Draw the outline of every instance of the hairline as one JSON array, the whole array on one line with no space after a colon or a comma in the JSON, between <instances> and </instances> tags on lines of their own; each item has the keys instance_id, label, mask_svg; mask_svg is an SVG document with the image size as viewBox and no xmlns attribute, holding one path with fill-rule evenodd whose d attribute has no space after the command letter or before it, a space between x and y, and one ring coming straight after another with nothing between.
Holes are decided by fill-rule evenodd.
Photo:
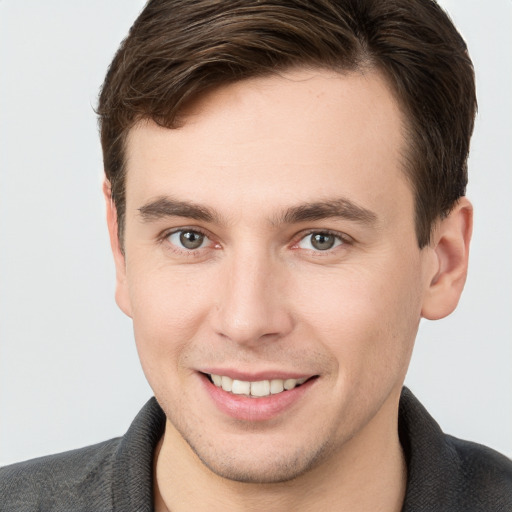
<instances>
[{"instance_id":1,"label":"hairline","mask_svg":"<svg viewBox=\"0 0 512 512\"><path fill-rule=\"evenodd\" d=\"M400 169L413 195L414 215L414 222L418 246L421 249L430 243L430 237L434 228L436 218L430 224L427 239L423 241L418 230L421 222L419 207L419 197L413 167L417 164L415 152L415 120L405 103L398 93L386 68L361 49L361 57L357 63L350 65L328 66L322 63L314 65L306 61L278 67L265 73L257 72L239 79L228 79L211 87L199 91L187 99L177 111L169 126L164 125L154 116L143 114L133 117L132 121L120 135L122 164L120 171L115 176L115 181L121 183L121 213L119 209L118 201L114 201L117 212L118 226L118 237L121 248L124 254L124 235L126 215L127 153L127 145L132 131L142 124L148 122L153 122L165 128L172 129L178 129L186 124L188 116L184 113L189 105L203 98L214 90L223 88L230 84L241 82L257 78L264 78L277 77L288 71L295 70L308 70L327 71L345 75L356 73L364 75L369 72L380 76L396 104L400 113L402 129L401 134L403 143L399 151L400 159Z\"/></svg>"}]
</instances>

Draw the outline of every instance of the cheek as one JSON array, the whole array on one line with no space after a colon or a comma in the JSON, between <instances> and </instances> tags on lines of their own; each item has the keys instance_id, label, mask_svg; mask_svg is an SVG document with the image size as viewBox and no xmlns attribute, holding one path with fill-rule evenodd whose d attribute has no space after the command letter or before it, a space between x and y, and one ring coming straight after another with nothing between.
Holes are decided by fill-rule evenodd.
<instances>
[{"instance_id":1,"label":"cheek","mask_svg":"<svg viewBox=\"0 0 512 512\"><path fill-rule=\"evenodd\" d=\"M303 288L295 290L294 295L300 297L307 297L307 302L301 303L301 315L311 331L311 335L316 335L337 361L343 378L353 381L376 380L387 375L394 377L405 372L410 356L419 322L421 307L419 290L414 273L404 268L397 269L380 261L379 265L367 265L362 269L340 269L337 273L324 276L317 275L315 280L306 284Z\"/></svg>"},{"instance_id":2,"label":"cheek","mask_svg":"<svg viewBox=\"0 0 512 512\"><path fill-rule=\"evenodd\" d=\"M195 338L207 312L206 301L207 294L203 285L194 276L170 269L162 269L145 272L141 269L134 268L133 276L129 276L130 286L130 297L135 338L138 352L146 375L152 378L161 373L160 368L164 368L166 373L173 374L180 366L180 360L187 348L191 339Z\"/></svg>"}]
</instances>

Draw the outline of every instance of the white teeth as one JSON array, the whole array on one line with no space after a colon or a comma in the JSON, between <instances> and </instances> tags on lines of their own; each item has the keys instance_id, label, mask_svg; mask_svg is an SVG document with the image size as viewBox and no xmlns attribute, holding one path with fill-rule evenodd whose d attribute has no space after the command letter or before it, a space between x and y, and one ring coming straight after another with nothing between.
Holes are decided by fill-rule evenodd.
<instances>
[{"instance_id":1,"label":"white teeth","mask_svg":"<svg viewBox=\"0 0 512 512\"><path fill-rule=\"evenodd\" d=\"M289 390L294 389L297 383L298 382L294 379L286 379L284 382L284 388L285 390Z\"/></svg>"},{"instance_id":2,"label":"white teeth","mask_svg":"<svg viewBox=\"0 0 512 512\"><path fill-rule=\"evenodd\" d=\"M232 390L233 379L230 379L232 378L226 376L222 376L221 379L221 386L224 391L226 391L231 392Z\"/></svg>"},{"instance_id":3,"label":"white teeth","mask_svg":"<svg viewBox=\"0 0 512 512\"><path fill-rule=\"evenodd\" d=\"M271 394L276 394L281 392L284 391L284 384L283 380L279 379L273 379L270 383L270 390Z\"/></svg>"},{"instance_id":4,"label":"white teeth","mask_svg":"<svg viewBox=\"0 0 512 512\"><path fill-rule=\"evenodd\" d=\"M211 374L211 378L216 387L220 387L225 391L232 392L233 394L250 396L255 397L264 397L283 392L285 390L292 390L297 386L305 382L308 378L306 377L298 379L275 379L251 382L231 379L230 377Z\"/></svg>"},{"instance_id":5,"label":"white teeth","mask_svg":"<svg viewBox=\"0 0 512 512\"><path fill-rule=\"evenodd\" d=\"M241 395L243 394L247 395L250 394L251 383L249 382L237 380L233 380L232 388L231 391L233 394L237 394Z\"/></svg>"},{"instance_id":6,"label":"white teeth","mask_svg":"<svg viewBox=\"0 0 512 512\"><path fill-rule=\"evenodd\" d=\"M270 393L270 382L267 380L263 380L265 381L252 382L250 386L251 390L251 395L254 396L259 397L268 396Z\"/></svg>"}]
</instances>

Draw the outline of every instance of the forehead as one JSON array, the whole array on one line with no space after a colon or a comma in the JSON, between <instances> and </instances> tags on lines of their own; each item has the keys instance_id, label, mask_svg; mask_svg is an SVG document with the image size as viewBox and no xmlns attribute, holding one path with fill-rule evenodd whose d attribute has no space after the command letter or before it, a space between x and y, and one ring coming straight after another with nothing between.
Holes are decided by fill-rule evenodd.
<instances>
[{"instance_id":1,"label":"forehead","mask_svg":"<svg viewBox=\"0 0 512 512\"><path fill-rule=\"evenodd\" d=\"M246 80L218 88L191 103L183 114L184 124L178 129L164 129L151 122L141 122L132 129L127 140L127 202L137 207L136 203L166 194L196 201L220 209L238 205L245 208L249 204L283 204L287 202L318 200L336 194L355 196L356 202L369 203L386 193L395 195L397 184L403 189L406 182L402 168L402 154L405 146L402 114L385 80L374 71L343 74L322 70L295 70L278 75Z\"/></svg>"}]
</instances>

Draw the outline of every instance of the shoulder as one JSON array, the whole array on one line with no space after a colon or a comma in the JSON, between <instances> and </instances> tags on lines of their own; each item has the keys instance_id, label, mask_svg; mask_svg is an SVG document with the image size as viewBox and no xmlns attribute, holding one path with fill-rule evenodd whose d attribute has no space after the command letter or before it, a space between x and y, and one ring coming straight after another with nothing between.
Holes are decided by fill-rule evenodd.
<instances>
[{"instance_id":1,"label":"shoulder","mask_svg":"<svg viewBox=\"0 0 512 512\"><path fill-rule=\"evenodd\" d=\"M492 449L476 443L465 441L443 433L440 427L416 398L408 389L404 388L401 395L399 421L399 434L408 467L408 481L404 508L404 512L429 512L433 510L449 510L453 512L499 512L512 511L512 461ZM434 503L436 508L431 508Z\"/></svg>"},{"instance_id":2,"label":"shoulder","mask_svg":"<svg viewBox=\"0 0 512 512\"><path fill-rule=\"evenodd\" d=\"M493 510L510 510L512 506L512 460L490 448L476 443L459 439L452 436L446 435L445 440L447 447L454 452L457 459L460 472L459 485L466 488L474 507L478 504L493 503Z\"/></svg>"},{"instance_id":3,"label":"shoulder","mask_svg":"<svg viewBox=\"0 0 512 512\"><path fill-rule=\"evenodd\" d=\"M69 511L69 505L73 502L73 510L109 510L111 491L111 477L114 458L120 439L118 438L80 449L18 463L0 468L0 512L41 510L62 511Z\"/></svg>"},{"instance_id":4,"label":"shoulder","mask_svg":"<svg viewBox=\"0 0 512 512\"><path fill-rule=\"evenodd\" d=\"M23 462L0 468L0 512L71 512L106 512L132 510L139 512L149 512L153 509L152 502L152 475L154 450L164 431L166 418L164 413L154 398L151 398L138 413L124 436L80 449Z\"/></svg>"}]
</instances>

